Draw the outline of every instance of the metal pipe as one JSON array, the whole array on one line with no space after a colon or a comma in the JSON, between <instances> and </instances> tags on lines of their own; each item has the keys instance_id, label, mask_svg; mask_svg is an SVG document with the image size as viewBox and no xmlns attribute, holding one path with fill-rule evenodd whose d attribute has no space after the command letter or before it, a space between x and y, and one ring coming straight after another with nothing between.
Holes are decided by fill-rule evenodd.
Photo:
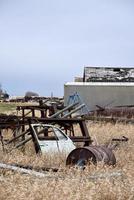
<instances>
[{"instance_id":1,"label":"metal pipe","mask_svg":"<svg viewBox=\"0 0 134 200\"><path fill-rule=\"evenodd\" d=\"M29 132L29 129L24 132L13 138L7 142L6 141L6 145L9 144L20 137L25 135L25 134Z\"/></svg>"},{"instance_id":2,"label":"metal pipe","mask_svg":"<svg viewBox=\"0 0 134 200\"><path fill-rule=\"evenodd\" d=\"M80 102L75 102L77 103L74 103L70 105L59 111L49 117L50 118L54 118L58 116L60 114L75 106Z\"/></svg>"},{"instance_id":3,"label":"metal pipe","mask_svg":"<svg viewBox=\"0 0 134 200\"><path fill-rule=\"evenodd\" d=\"M66 114L61 117L64 118L65 118L79 110L85 106L85 104L83 104L79 106L73 110Z\"/></svg>"},{"instance_id":4,"label":"metal pipe","mask_svg":"<svg viewBox=\"0 0 134 200\"><path fill-rule=\"evenodd\" d=\"M26 169L14 166L8 164L0 163L0 167L1 169L5 169L19 172L20 173L26 174L33 175L37 177L45 177L47 176L43 173L38 172L34 170Z\"/></svg>"},{"instance_id":5,"label":"metal pipe","mask_svg":"<svg viewBox=\"0 0 134 200\"><path fill-rule=\"evenodd\" d=\"M12 149L17 148L21 146L26 143L32 139L32 137L30 137L26 139L17 144L17 145Z\"/></svg>"}]
</instances>

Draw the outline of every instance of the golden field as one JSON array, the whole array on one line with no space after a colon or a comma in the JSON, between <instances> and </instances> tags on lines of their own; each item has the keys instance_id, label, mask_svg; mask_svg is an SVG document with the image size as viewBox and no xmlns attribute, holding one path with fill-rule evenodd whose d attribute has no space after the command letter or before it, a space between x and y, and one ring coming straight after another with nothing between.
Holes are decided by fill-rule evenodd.
<instances>
[{"instance_id":1,"label":"golden field","mask_svg":"<svg viewBox=\"0 0 134 200\"><path fill-rule=\"evenodd\" d=\"M94 123L88 122L88 128L93 140L95 140L100 144L105 144L109 143L112 138L117 138L123 136L123 135L129 138L129 142L120 143L114 152L116 156L117 162L115 167L104 166L103 163L99 163L97 166L91 165L86 167L84 171L77 169L72 168L70 169L65 166L65 156L53 156L47 155L37 156L33 150L32 143L27 144L25 152L23 152L20 150L15 150L11 153L3 153L1 149L0 158L1 162L8 163L13 163L28 164L33 166L48 167L58 167L59 171L55 173L51 171L45 173L48 175L46 178L40 178L33 176L18 173L11 171L0 169L0 199L3 200L3 199L8 200L15 199L20 200L24 199L35 200L39 200L43 199L50 200L64 200L62 199L71 200L84 200L88 199L99 200L133 200L134 198L134 130L134 126L130 124L116 124ZM110 177L106 174L118 173L118 172L122 175L118 176ZM100 176L102 173L104 176Z\"/></svg>"}]
</instances>

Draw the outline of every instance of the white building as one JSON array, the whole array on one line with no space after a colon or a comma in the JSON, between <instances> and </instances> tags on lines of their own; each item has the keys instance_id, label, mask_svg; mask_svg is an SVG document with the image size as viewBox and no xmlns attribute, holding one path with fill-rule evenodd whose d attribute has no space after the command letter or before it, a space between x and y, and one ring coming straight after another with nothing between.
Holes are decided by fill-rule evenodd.
<instances>
[{"instance_id":1,"label":"white building","mask_svg":"<svg viewBox=\"0 0 134 200\"><path fill-rule=\"evenodd\" d=\"M65 84L64 87L64 94L65 106L67 103L68 97L73 94L77 92L80 96L84 103L88 106L89 110L94 110L96 109L96 105L104 107L109 106L109 107L118 106L134 105L134 68L99 68L87 67L84 69L83 82L70 82Z\"/></svg>"}]
</instances>

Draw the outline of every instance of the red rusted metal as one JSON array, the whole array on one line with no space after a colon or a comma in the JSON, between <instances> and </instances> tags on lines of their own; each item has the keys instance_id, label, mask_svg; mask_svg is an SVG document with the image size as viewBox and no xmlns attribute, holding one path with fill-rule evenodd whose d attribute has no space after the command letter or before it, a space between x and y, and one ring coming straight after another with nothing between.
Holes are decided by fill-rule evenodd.
<instances>
[{"instance_id":1,"label":"red rusted metal","mask_svg":"<svg viewBox=\"0 0 134 200\"><path fill-rule=\"evenodd\" d=\"M93 146L91 145L87 147L78 148L74 149L68 156L66 161L66 165L71 165L82 166L88 163L89 164L91 163L96 164L101 161L108 165L115 165L116 163L116 159L114 154L112 150L112 149L102 146Z\"/></svg>"}]
</instances>

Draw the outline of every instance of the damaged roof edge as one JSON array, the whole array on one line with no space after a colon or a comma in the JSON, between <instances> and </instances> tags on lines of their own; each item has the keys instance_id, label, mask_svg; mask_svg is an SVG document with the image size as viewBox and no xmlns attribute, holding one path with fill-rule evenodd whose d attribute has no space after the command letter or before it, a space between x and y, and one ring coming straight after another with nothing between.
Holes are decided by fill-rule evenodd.
<instances>
[{"instance_id":1,"label":"damaged roof edge","mask_svg":"<svg viewBox=\"0 0 134 200\"><path fill-rule=\"evenodd\" d=\"M71 85L74 86L130 86L128 87L133 86L134 86L134 82L68 82L63 85L66 86L70 85L71 87Z\"/></svg>"},{"instance_id":2,"label":"damaged roof edge","mask_svg":"<svg viewBox=\"0 0 134 200\"><path fill-rule=\"evenodd\" d=\"M84 67L83 82L134 82L134 67L127 67L129 68L121 67Z\"/></svg>"}]
</instances>

